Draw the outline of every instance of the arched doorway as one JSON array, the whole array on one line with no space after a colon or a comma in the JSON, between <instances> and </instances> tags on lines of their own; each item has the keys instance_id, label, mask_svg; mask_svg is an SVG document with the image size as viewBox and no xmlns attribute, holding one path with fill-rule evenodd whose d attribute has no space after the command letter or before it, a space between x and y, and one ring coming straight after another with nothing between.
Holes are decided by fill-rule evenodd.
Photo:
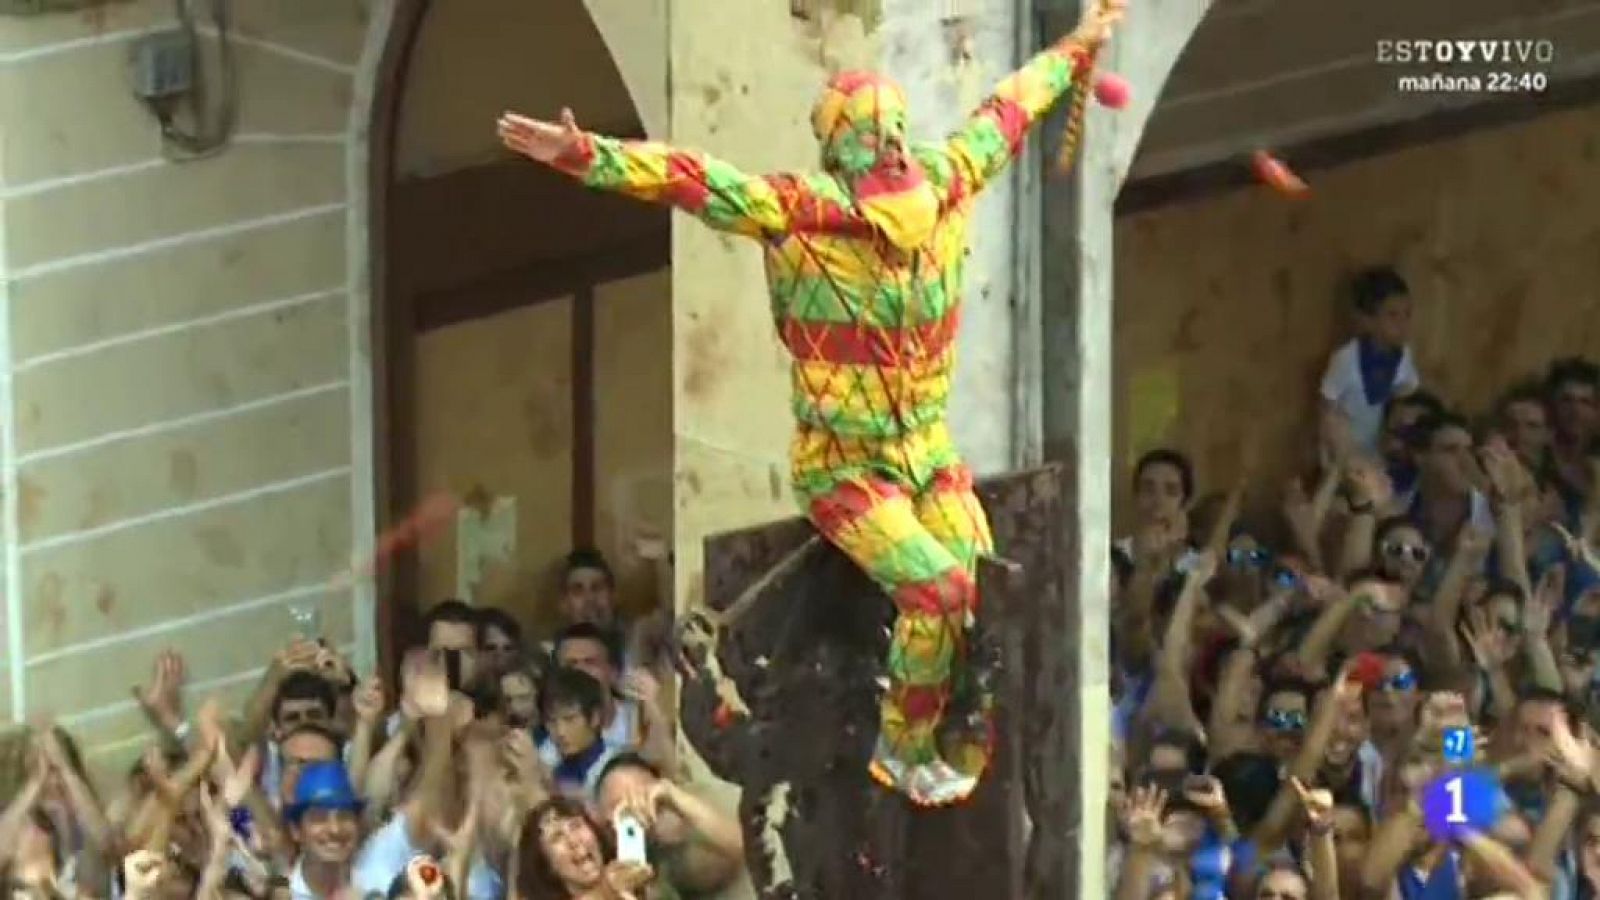
<instances>
[{"instance_id":1,"label":"arched doorway","mask_svg":"<svg viewBox=\"0 0 1600 900\"><path fill-rule=\"evenodd\" d=\"M445 489L466 502L456 527L391 563L377 608L377 632L387 665L412 635L417 611L451 595L505 608L536 632L550 623L553 565L574 546L616 550L633 527L668 530L671 469L669 216L665 211L585 190L569 179L503 153L494 134L495 117L508 108L551 117L567 104L596 132L642 137L641 117L583 0L529 3L512 0L398 0L377 81L371 124L370 209L377 513L380 523L401 522L423 495ZM624 577L622 602L648 603L652 581L641 572L633 585Z\"/></svg>"}]
</instances>

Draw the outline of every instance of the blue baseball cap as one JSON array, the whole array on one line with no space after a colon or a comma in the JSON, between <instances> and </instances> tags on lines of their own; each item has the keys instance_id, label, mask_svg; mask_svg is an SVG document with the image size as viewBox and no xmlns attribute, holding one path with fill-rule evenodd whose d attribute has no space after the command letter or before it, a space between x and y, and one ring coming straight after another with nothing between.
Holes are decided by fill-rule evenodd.
<instances>
[{"instance_id":1,"label":"blue baseball cap","mask_svg":"<svg viewBox=\"0 0 1600 900\"><path fill-rule=\"evenodd\" d=\"M286 810L289 821L296 821L308 811L314 809L337 810L360 812L363 802L354 789L345 766L338 761L321 761L309 764L302 770L295 787L293 801Z\"/></svg>"}]
</instances>

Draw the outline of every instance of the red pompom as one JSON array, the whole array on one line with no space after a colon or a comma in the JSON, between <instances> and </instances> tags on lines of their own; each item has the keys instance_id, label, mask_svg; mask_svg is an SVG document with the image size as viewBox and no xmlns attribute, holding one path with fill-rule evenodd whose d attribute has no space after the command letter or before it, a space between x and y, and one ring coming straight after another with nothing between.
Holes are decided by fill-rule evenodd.
<instances>
[{"instance_id":1,"label":"red pompom","mask_svg":"<svg viewBox=\"0 0 1600 900\"><path fill-rule=\"evenodd\" d=\"M1131 98L1131 88L1128 82L1120 76L1113 73L1104 73L1097 78L1094 88L1094 94L1096 99L1101 105L1111 109L1121 109L1125 107Z\"/></svg>"}]
</instances>

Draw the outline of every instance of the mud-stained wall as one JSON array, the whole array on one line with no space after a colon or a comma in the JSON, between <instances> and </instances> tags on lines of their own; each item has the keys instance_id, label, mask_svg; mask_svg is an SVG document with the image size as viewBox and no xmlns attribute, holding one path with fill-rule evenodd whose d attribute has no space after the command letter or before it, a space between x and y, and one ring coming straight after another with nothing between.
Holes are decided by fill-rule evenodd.
<instances>
[{"instance_id":1,"label":"mud-stained wall","mask_svg":"<svg viewBox=\"0 0 1600 900\"><path fill-rule=\"evenodd\" d=\"M1591 107L1341 167L1315 178L1309 199L1293 203L1261 187L1124 218L1117 225L1116 385L1118 488L1125 500L1129 469L1139 453L1157 444L1172 444L1194 455L1203 489L1223 488L1236 474L1242 438L1254 428L1262 434L1264 458L1259 484L1275 489L1308 460L1316 387L1329 354L1350 332L1346 278L1363 265L1392 262L1410 282L1417 299L1414 342L1425 385L1471 414L1485 409L1505 387L1564 353L1600 354L1600 229L1600 181L1593 177L1600 140L1600 108ZM1255 504L1271 510L1279 497L1263 496ZM1119 524L1126 525L1126 502L1119 504Z\"/></svg>"},{"instance_id":2,"label":"mud-stained wall","mask_svg":"<svg viewBox=\"0 0 1600 900\"><path fill-rule=\"evenodd\" d=\"M138 749L144 724L127 695L159 649L176 645L186 650L194 698L215 690L236 697L252 685L265 648L291 633L291 604L320 605L325 637L348 647L361 632L350 592L328 587L360 539L370 459L359 449L358 383L349 246L351 111L372 4L348 0L288 0L234 5L239 133L224 153L181 165L164 158L156 124L130 95L127 67L133 38L173 24L171 2L135 0L84 13L0 18L0 130L0 361L11 373L0 393L0 471L4 471L5 634L0 716L54 715L77 734L97 770L116 768Z\"/></svg>"},{"instance_id":3,"label":"mud-stained wall","mask_svg":"<svg viewBox=\"0 0 1600 900\"><path fill-rule=\"evenodd\" d=\"M480 578L460 590L462 531L451 527L420 547L420 598L424 604L464 595L480 606L497 606L516 615L530 634L547 635L558 623L559 562L574 546L574 353L593 352L594 475L595 543L615 565L622 609L638 612L654 606L658 589L653 571L630 552L633 539L648 534L664 537L671 534L670 279L666 270L594 288L594 346L589 350L574 344L572 297L543 302L427 332L418 338L416 412L417 496L444 489L485 510L499 497L515 503L515 540L511 556L482 568Z\"/></svg>"}]
</instances>

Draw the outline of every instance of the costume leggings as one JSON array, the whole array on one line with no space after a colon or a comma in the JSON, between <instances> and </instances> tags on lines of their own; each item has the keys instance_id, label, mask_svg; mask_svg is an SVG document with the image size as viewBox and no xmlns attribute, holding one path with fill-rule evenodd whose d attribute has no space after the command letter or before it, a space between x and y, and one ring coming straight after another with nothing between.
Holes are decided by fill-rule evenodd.
<instances>
[{"instance_id":1,"label":"costume leggings","mask_svg":"<svg viewBox=\"0 0 1600 900\"><path fill-rule=\"evenodd\" d=\"M966 628L978 605L975 574L977 558L993 549L986 516L973 490L971 471L958 464L938 470L925 490L912 493L896 482L870 475L844 482L810 500L808 514L823 535L850 557L888 594L897 609L888 658L889 687L881 709L883 739L896 758L912 764L929 761L937 754L936 731L950 695L952 669L963 662Z\"/></svg>"}]
</instances>

